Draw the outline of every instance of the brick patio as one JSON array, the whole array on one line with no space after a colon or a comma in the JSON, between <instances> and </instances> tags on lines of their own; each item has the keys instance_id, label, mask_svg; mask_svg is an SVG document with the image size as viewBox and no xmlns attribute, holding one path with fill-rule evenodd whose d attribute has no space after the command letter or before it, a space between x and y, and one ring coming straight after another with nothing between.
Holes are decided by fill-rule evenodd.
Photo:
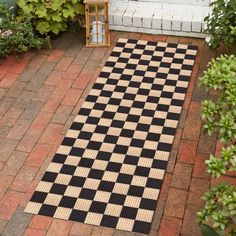
<instances>
[{"instance_id":1,"label":"brick patio","mask_svg":"<svg viewBox=\"0 0 236 236\"><path fill-rule=\"evenodd\" d=\"M203 202L200 198L210 185L215 183L204 172L204 161L208 156L210 152L218 151L220 145L216 145L216 136L209 137L201 132L200 107L200 101L208 96L204 90L195 86L197 77L202 73L207 63L213 55L204 44L203 40L197 39L161 36L133 33L111 32L112 46L108 48L84 48L84 33L66 33L60 38L54 41L52 49L27 53L18 61L13 57L6 58L0 66L0 235L6 236L23 235L32 236L51 235L96 236L137 236L142 234L125 232L39 216L34 216L24 213L23 210L30 198L61 141L93 84L112 49L113 46L119 37L140 38L147 40L188 43L200 46L178 128L168 166L150 233L149 235L171 236L180 235L187 236L200 235L195 220L195 214L201 207ZM231 177L222 177L227 180Z\"/></svg>"}]
</instances>

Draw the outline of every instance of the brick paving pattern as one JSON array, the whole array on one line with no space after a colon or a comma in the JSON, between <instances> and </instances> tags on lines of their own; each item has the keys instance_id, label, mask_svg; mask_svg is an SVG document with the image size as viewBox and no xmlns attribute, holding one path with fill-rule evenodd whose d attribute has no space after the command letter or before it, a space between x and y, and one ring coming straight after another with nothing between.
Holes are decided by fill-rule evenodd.
<instances>
[{"instance_id":1,"label":"brick paving pattern","mask_svg":"<svg viewBox=\"0 0 236 236\"><path fill-rule=\"evenodd\" d=\"M208 96L205 90L196 86L196 79L201 74L210 59L213 55L204 44L203 40L198 39L162 36L134 33L111 32L112 44L109 48L84 48L84 33L66 33L60 38L54 41L52 49L26 53L18 61L13 55L4 60L0 66L0 235L7 236L67 235L74 236L141 236L142 234L126 232L40 216L27 214L22 211L28 202L73 120L109 55L119 37L179 43L191 43L199 47L197 57L174 142L166 173L151 228L150 236L157 235L164 236L169 235L196 236L200 235L195 219L195 214L201 207L203 203L200 197L211 185L215 185L219 180L211 180L204 172L204 161L208 156L210 152L219 152L219 146L216 136L209 137L201 133L202 124L199 117L201 108L200 101ZM224 176L220 179L236 184L234 179L229 176Z\"/></svg>"}]
</instances>

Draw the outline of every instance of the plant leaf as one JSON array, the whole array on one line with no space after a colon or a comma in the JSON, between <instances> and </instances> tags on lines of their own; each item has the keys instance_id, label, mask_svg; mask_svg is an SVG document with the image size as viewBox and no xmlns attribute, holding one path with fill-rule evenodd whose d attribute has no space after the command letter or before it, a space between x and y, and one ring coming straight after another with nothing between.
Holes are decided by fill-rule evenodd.
<instances>
[{"instance_id":1,"label":"plant leaf","mask_svg":"<svg viewBox=\"0 0 236 236\"><path fill-rule=\"evenodd\" d=\"M211 227L205 224L201 224L200 227L200 231L201 229L202 236L219 236L219 234Z\"/></svg>"}]
</instances>

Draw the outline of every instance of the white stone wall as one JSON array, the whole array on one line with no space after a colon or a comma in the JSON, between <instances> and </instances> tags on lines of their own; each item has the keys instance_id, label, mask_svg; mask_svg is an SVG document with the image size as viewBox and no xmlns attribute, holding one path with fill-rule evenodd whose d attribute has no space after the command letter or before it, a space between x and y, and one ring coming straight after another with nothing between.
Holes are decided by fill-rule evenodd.
<instances>
[{"instance_id":1,"label":"white stone wall","mask_svg":"<svg viewBox=\"0 0 236 236\"><path fill-rule=\"evenodd\" d=\"M184 4L165 3L168 1L174 1L172 0L167 0L163 3L159 3L156 1L163 1L161 0L142 0L138 1L128 0L110 0L109 15L109 21L110 29L116 30L140 32L156 34L176 35L183 36L199 37L203 38L207 36L204 33L204 19L208 14L210 8L207 6ZM191 0L196 1L198 0Z\"/></svg>"},{"instance_id":2,"label":"white stone wall","mask_svg":"<svg viewBox=\"0 0 236 236\"><path fill-rule=\"evenodd\" d=\"M156 3L173 4L184 4L189 5L204 6L208 6L210 2L210 0L122 0L120 1L127 2L135 2L133 1L140 2L152 2ZM110 2L114 2L118 0L116 0L110 0Z\"/></svg>"}]
</instances>

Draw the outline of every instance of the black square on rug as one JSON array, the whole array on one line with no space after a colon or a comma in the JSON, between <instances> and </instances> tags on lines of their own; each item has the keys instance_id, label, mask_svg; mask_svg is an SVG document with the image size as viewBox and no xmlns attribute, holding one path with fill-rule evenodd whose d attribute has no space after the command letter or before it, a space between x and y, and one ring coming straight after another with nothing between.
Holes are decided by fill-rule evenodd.
<instances>
[{"instance_id":1,"label":"black square on rug","mask_svg":"<svg viewBox=\"0 0 236 236\"><path fill-rule=\"evenodd\" d=\"M126 39L119 39L89 94L44 175L26 208L25 212L80 222L93 225L109 227L121 230L143 233L149 232L171 149L197 52L197 47L189 45Z\"/></svg>"}]
</instances>

